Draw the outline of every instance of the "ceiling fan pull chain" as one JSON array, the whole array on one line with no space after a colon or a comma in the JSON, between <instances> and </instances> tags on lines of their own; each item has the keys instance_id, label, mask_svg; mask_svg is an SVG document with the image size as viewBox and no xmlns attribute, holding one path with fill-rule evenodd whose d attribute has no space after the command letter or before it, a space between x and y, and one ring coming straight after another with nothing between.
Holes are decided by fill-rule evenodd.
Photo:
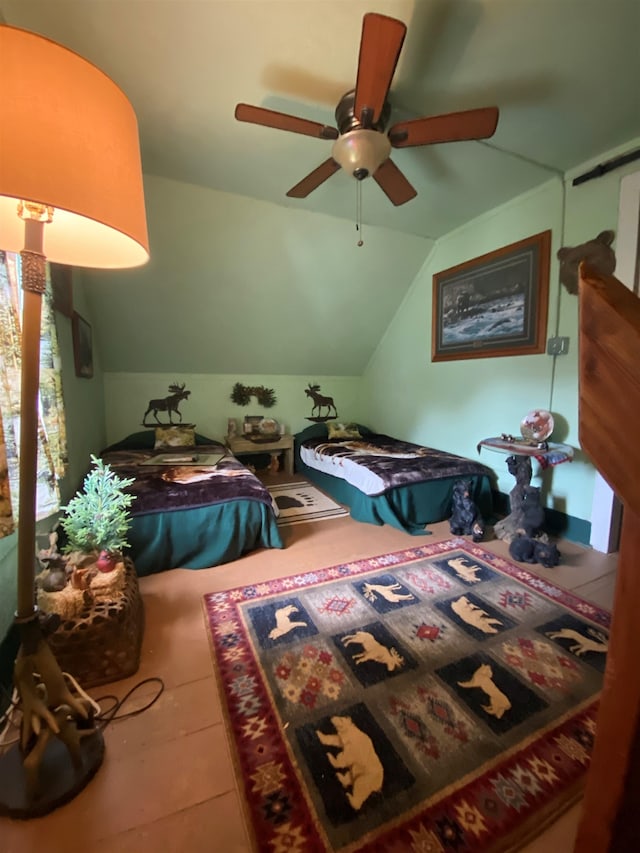
<instances>
[{"instance_id":1,"label":"ceiling fan pull chain","mask_svg":"<svg viewBox=\"0 0 640 853\"><path fill-rule=\"evenodd\" d=\"M362 247L364 243L362 236L362 182L358 181L356 184L356 229L359 233L359 239L357 243L357 247Z\"/></svg>"}]
</instances>

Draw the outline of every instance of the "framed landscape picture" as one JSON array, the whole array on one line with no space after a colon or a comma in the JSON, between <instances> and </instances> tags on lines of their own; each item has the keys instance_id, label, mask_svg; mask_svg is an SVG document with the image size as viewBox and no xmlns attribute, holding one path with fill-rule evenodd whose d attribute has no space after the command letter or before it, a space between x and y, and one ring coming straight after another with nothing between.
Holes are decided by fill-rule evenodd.
<instances>
[{"instance_id":1,"label":"framed landscape picture","mask_svg":"<svg viewBox=\"0 0 640 853\"><path fill-rule=\"evenodd\" d=\"M73 318L72 273L72 267L55 263L50 263L50 276L51 280L54 310L58 311L68 318Z\"/></svg>"},{"instance_id":2,"label":"framed landscape picture","mask_svg":"<svg viewBox=\"0 0 640 853\"><path fill-rule=\"evenodd\" d=\"M545 231L433 275L432 350L432 361L438 361L544 353L547 325L551 231Z\"/></svg>"},{"instance_id":3,"label":"framed landscape picture","mask_svg":"<svg viewBox=\"0 0 640 853\"><path fill-rule=\"evenodd\" d=\"M72 317L72 333L75 369L76 376L83 378L93 378L92 336L92 332L91 325L75 311Z\"/></svg>"}]
</instances>

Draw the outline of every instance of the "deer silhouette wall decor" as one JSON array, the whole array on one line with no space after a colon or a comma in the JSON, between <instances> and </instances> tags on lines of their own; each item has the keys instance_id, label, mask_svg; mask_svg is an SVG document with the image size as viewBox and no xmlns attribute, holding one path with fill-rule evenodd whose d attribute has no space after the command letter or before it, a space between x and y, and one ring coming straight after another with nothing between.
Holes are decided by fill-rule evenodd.
<instances>
[{"instance_id":1,"label":"deer silhouette wall decor","mask_svg":"<svg viewBox=\"0 0 640 853\"><path fill-rule=\"evenodd\" d=\"M309 383L304 393L313 400L313 405L311 415L308 419L320 422L328 420L337 417L337 411L332 397L325 396L320 393L320 385ZM326 409L326 413L323 417L322 412L323 407ZM317 409L317 416L313 416ZM333 414L330 413L333 408Z\"/></svg>"},{"instance_id":2,"label":"deer silhouette wall decor","mask_svg":"<svg viewBox=\"0 0 640 853\"><path fill-rule=\"evenodd\" d=\"M148 425L146 422L147 415L152 412L155 419L158 424L162 425L158 417L158 412L167 412L169 419L169 425L173 424L172 415L174 411L179 417L181 423L182 421L182 415L178 408L181 401L188 399L191 392L185 389L185 383L180 384L175 383L170 385L168 389L170 393L166 398L153 399L149 401L148 407L142 419L142 426Z\"/></svg>"}]
</instances>

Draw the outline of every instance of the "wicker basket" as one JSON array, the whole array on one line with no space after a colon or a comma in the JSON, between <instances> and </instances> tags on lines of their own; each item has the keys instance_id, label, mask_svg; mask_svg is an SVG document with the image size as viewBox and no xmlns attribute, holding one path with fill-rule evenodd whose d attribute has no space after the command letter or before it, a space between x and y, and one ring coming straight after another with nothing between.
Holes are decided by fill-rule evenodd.
<instances>
[{"instance_id":1,"label":"wicker basket","mask_svg":"<svg viewBox=\"0 0 640 853\"><path fill-rule=\"evenodd\" d=\"M53 634L49 635L48 642L62 670L70 673L85 688L99 685L127 677L136 672L139 666L144 623L144 609L134 565L130 558L125 558L121 579L110 592L95 595L92 601L87 599L74 615L62 619L61 623ZM40 608L46 612L55 610L39 597Z\"/></svg>"}]
</instances>

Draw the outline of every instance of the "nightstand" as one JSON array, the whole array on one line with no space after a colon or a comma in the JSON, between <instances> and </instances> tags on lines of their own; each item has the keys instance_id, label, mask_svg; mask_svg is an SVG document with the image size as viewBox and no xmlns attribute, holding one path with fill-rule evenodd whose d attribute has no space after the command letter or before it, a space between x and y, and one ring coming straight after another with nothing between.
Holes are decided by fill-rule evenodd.
<instances>
[{"instance_id":1,"label":"nightstand","mask_svg":"<svg viewBox=\"0 0 640 853\"><path fill-rule=\"evenodd\" d=\"M288 475L293 475L294 469L293 446L293 435L285 434L272 441L254 441L241 436L227 436L225 440L228 447L235 456L252 455L263 453L269 453L273 459L282 454L283 458L283 469Z\"/></svg>"}]
</instances>

